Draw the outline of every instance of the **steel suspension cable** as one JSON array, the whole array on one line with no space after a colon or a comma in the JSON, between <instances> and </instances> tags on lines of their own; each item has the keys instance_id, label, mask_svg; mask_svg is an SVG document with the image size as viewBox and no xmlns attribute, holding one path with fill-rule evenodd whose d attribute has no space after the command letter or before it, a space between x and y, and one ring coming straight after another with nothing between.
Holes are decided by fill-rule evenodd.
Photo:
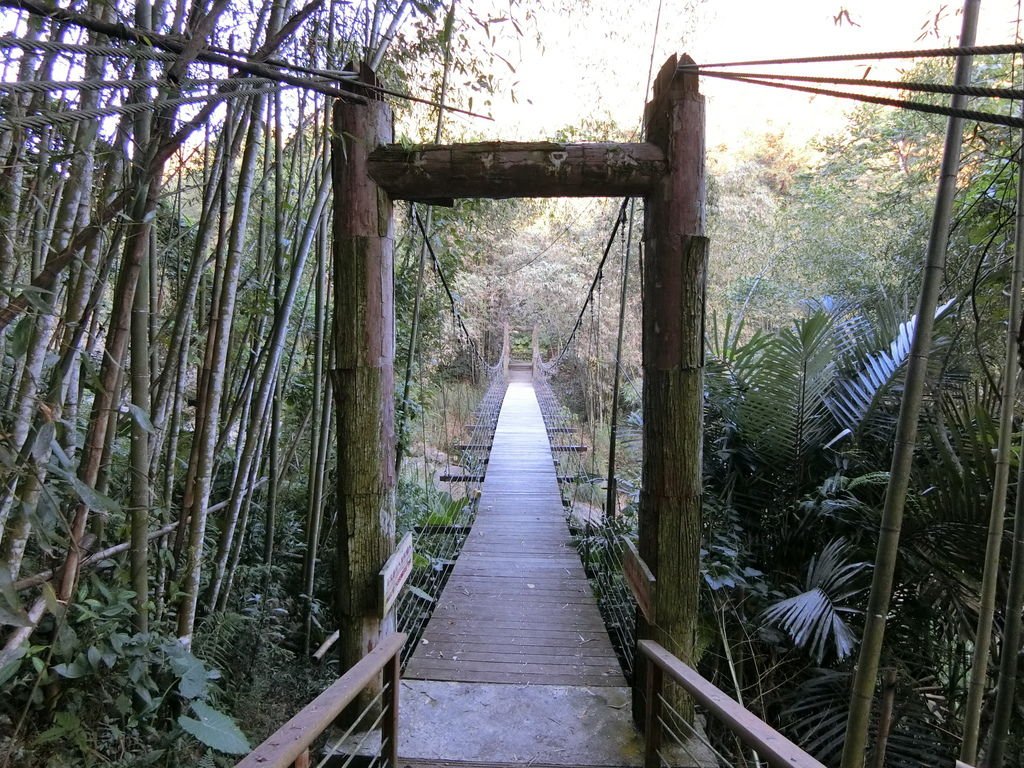
<instances>
[{"instance_id":1,"label":"steel suspension cable","mask_svg":"<svg viewBox=\"0 0 1024 768\"><path fill-rule=\"evenodd\" d=\"M111 79L89 78L80 80L54 81L56 80L35 81L0 82L0 93L19 94L43 94L52 92L75 91L94 91L166 87L167 81L152 79ZM180 81L179 86L184 89L215 87L232 81L222 78L196 80L191 79ZM244 79L247 84L268 84L276 81L265 78L254 77Z\"/></svg>"},{"instance_id":2,"label":"steel suspension cable","mask_svg":"<svg viewBox=\"0 0 1024 768\"><path fill-rule=\"evenodd\" d=\"M736 72L723 73L713 72L699 72L709 76L744 78L857 86L936 94L957 95L984 98L998 98L1016 100L1024 98L1024 89L1014 88L1002 88L975 86L959 86L946 84L833 77L793 75L774 73Z\"/></svg>"},{"instance_id":3,"label":"steel suspension cable","mask_svg":"<svg viewBox=\"0 0 1024 768\"><path fill-rule=\"evenodd\" d=\"M189 49L190 44L175 37L137 29L122 24L103 21L92 16L53 6L34 0L0 0L0 6L19 10L86 29L116 39L120 39L144 48L154 48L174 54L176 60ZM260 61L249 61L240 57L215 53L207 48L195 53L194 57L196 61L225 66L247 74L267 77L361 104L366 99L340 87L327 87L303 77L297 77ZM63 44L44 41L41 50Z\"/></svg>"},{"instance_id":4,"label":"steel suspension cable","mask_svg":"<svg viewBox=\"0 0 1024 768\"><path fill-rule=\"evenodd\" d=\"M137 102L119 106L101 107L93 109L68 111L45 110L24 118L7 119L0 123L0 132L18 129L39 129L61 124L67 124L121 115L135 115L170 107L176 107L199 103L211 103L279 91L279 83L251 88L245 87L218 93L197 95L167 99L159 99L149 102ZM246 84L246 80L238 80L239 85Z\"/></svg>"},{"instance_id":5,"label":"steel suspension cable","mask_svg":"<svg viewBox=\"0 0 1024 768\"><path fill-rule=\"evenodd\" d=\"M0 0L0 7L12 8L77 26L140 46L147 53L127 52L125 48L62 43L51 41L29 41L6 39L13 46L53 52L72 52L174 61L185 48L185 43L175 37L133 28L123 24L102 21L92 16L50 6L36 0ZM223 66L251 75L259 75L355 103L364 103L366 99L350 90L352 83L358 80L358 73L310 68L278 59L216 46L207 46L195 54L196 61ZM448 111L488 120L492 117L449 105L440 105L431 100L389 89L379 85L358 82L359 89L440 108ZM283 70L313 74L319 79L297 76ZM102 54L99 49L108 49Z\"/></svg>"},{"instance_id":6,"label":"steel suspension cable","mask_svg":"<svg viewBox=\"0 0 1024 768\"><path fill-rule=\"evenodd\" d=\"M701 71L702 75L745 83L765 86L824 96L833 97L939 115L1016 128L1024 128L1024 119L1015 117L980 111L933 105L912 101L887 98L849 92L831 90L734 75L730 73Z\"/></svg>"},{"instance_id":7,"label":"steel suspension cable","mask_svg":"<svg viewBox=\"0 0 1024 768\"><path fill-rule=\"evenodd\" d=\"M161 51L141 46L132 48L122 46L100 45L41 40L30 40L8 37L0 37L0 50L16 49L26 52L37 52L70 55L83 55L100 56L133 60L175 61L179 58L178 54Z\"/></svg>"},{"instance_id":8,"label":"steel suspension cable","mask_svg":"<svg viewBox=\"0 0 1024 768\"><path fill-rule=\"evenodd\" d=\"M549 365L557 365L564 357L575 338L582 325L586 310L593 298L596 289L600 281L604 267L615 241L616 235L625 217L626 208L631 198L625 198L619 208L612 231L609 237L596 273L572 330L568 338L559 353Z\"/></svg>"},{"instance_id":9,"label":"steel suspension cable","mask_svg":"<svg viewBox=\"0 0 1024 768\"><path fill-rule=\"evenodd\" d=\"M613 377L612 401L610 408L608 460L606 501L605 512L606 516L617 517L616 449L621 371L628 283L629 259L633 235L633 221L635 209L635 203L630 204L628 228L622 258L623 262L621 271L619 313L618 320L617 339Z\"/></svg>"},{"instance_id":10,"label":"steel suspension cable","mask_svg":"<svg viewBox=\"0 0 1024 768\"><path fill-rule=\"evenodd\" d=\"M486 361L481 354L458 309L456 301L442 267L431 244L426 228L418 212L415 212L414 217L421 232L436 271L440 279L449 300L453 316L457 321L475 356L487 365Z\"/></svg>"},{"instance_id":11,"label":"steel suspension cable","mask_svg":"<svg viewBox=\"0 0 1024 768\"><path fill-rule=\"evenodd\" d=\"M961 46L933 49L907 50L814 56L720 62L699 64L695 63L680 63L677 69L686 70L746 66L778 65L882 60L889 59L908 59L995 55L1024 53L1024 44L1019 43L979 46Z\"/></svg>"}]
</instances>

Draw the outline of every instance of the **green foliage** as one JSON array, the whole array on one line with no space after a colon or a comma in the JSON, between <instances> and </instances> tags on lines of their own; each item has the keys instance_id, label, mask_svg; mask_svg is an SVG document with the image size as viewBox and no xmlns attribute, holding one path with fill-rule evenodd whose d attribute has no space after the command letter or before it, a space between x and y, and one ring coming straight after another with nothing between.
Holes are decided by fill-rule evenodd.
<instances>
[{"instance_id":1,"label":"green foliage","mask_svg":"<svg viewBox=\"0 0 1024 768\"><path fill-rule=\"evenodd\" d=\"M837 539L825 545L820 554L811 559L802 592L773 604L764 613L764 620L771 625L776 623L788 633L797 647L807 650L819 665L830 650L834 651L836 658L841 661L851 656L857 646L857 636L843 618L843 613L853 613L857 610L847 606L864 591L866 584L859 577L870 565L865 562L847 562L846 558L853 550L844 539Z\"/></svg>"},{"instance_id":2,"label":"green foliage","mask_svg":"<svg viewBox=\"0 0 1024 768\"><path fill-rule=\"evenodd\" d=\"M147 751L149 764L171 766L188 765L197 748L182 742L185 731L197 736L205 745L223 751L231 743L213 738L208 731L182 725L180 713L191 707L204 721L238 737L235 747L245 740L231 719L210 704L220 695L221 672L203 663L172 637L153 632L128 634L123 628L134 611L131 591L106 586L100 579L90 578L81 586L74 605L61 617L52 620L50 644L27 646L15 669L6 669L5 695L0 715L16 723L26 713L28 727L40 729L28 738L37 749L40 761L54 749L70 764L94 764L99 754L113 759Z\"/></svg>"},{"instance_id":3,"label":"green foliage","mask_svg":"<svg viewBox=\"0 0 1024 768\"><path fill-rule=\"evenodd\" d=\"M183 715L178 717L177 722L187 732L206 745L220 752L237 755L246 753L251 750L249 743L232 719L201 701L191 701L191 708L199 720Z\"/></svg>"}]
</instances>

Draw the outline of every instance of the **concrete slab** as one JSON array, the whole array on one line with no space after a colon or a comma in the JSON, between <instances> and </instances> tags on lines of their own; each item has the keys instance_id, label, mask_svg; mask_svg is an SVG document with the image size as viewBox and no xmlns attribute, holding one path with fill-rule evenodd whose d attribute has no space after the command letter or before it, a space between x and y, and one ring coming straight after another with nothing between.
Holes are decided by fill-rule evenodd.
<instances>
[{"instance_id":1,"label":"concrete slab","mask_svg":"<svg viewBox=\"0 0 1024 768\"><path fill-rule=\"evenodd\" d=\"M400 757L419 762L455 762L495 764L634 767L642 764L643 743L630 718L630 689L622 687L599 687L515 685L402 680L399 741Z\"/></svg>"}]
</instances>

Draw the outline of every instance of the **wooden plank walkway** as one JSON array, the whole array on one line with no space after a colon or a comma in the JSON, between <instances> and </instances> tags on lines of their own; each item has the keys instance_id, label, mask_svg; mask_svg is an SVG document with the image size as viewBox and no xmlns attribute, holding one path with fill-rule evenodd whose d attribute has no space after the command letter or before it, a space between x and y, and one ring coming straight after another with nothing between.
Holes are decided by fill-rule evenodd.
<instances>
[{"instance_id":1,"label":"wooden plank walkway","mask_svg":"<svg viewBox=\"0 0 1024 768\"><path fill-rule=\"evenodd\" d=\"M529 685L622 686L626 684L580 561L567 529L549 441L531 381L511 380L501 410L475 522L446 587L404 674L407 679Z\"/></svg>"}]
</instances>

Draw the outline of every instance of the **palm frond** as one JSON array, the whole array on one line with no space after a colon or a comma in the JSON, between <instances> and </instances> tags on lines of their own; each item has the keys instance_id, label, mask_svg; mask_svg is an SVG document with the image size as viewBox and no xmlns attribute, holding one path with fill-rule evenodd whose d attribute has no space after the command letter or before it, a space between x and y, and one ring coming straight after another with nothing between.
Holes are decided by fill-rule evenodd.
<instances>
[{"instance_id":1,"label":"palm frond","mask_svg":"<svg viewBox=\"0 0 1024 768\"><path fill-rule=\"evenodd\" d=\"M899 325L887 347L861 357L859 372L851 378L843 378L838 381L827 404L841 426L857 434L868 432L885 433L891 430L895 422L895 410L886 413L880 412L880 406L897 385L909 355L917 320L916 314ZM951 300L936 310L935 318L939 319L947 314L955 302Z\"/></svg>"},{"instance_id":2,"label":"palm frond","mask_svg":"<svg viewBox=\"0 0 1024 768\"><path fill-rule=\"evenodd\" d=\"M808 651L820 664L831 648L839 660L845 659L853 653L857 643L856 635L842 616L857 611L849 606L849 601L863 591L863 585L858 584L857 577L870 566L865 562L846 562L851 549L846 539L838 538L829 542L809 564L803 592L782 600L765 610L763 616L765 624L775 624L787 632L796 646Z\"/></svg>"},{"instance_id":3,"label":"palm frond","mask_svg":"<svg viewBox=\"0 0 1024 768\"><path fill-rule=\"evenodd\" d=\"M830 317L820 312L801 320L771 336L758 355L756 368L752 367L746 377L750 385L739 407L738 422L751 448L760 461L771 466L800 469L809 457L818 453L821 445L836 432L835 423L825 404L832 387L835 374Z\"/></svg>"},{"instance_id":4,"label":"palm frond","mask_svg":"<svg viewBox=\"0 0 1024 768\"><path fill-rule=\"evenodd\" d=\"M836 764L844 746L849 703L849 672L840 670L812 668L809 675L788 696L790 703L781 712L785 732L805 750L827 765Z\"/></svg>"}]
</instances>

